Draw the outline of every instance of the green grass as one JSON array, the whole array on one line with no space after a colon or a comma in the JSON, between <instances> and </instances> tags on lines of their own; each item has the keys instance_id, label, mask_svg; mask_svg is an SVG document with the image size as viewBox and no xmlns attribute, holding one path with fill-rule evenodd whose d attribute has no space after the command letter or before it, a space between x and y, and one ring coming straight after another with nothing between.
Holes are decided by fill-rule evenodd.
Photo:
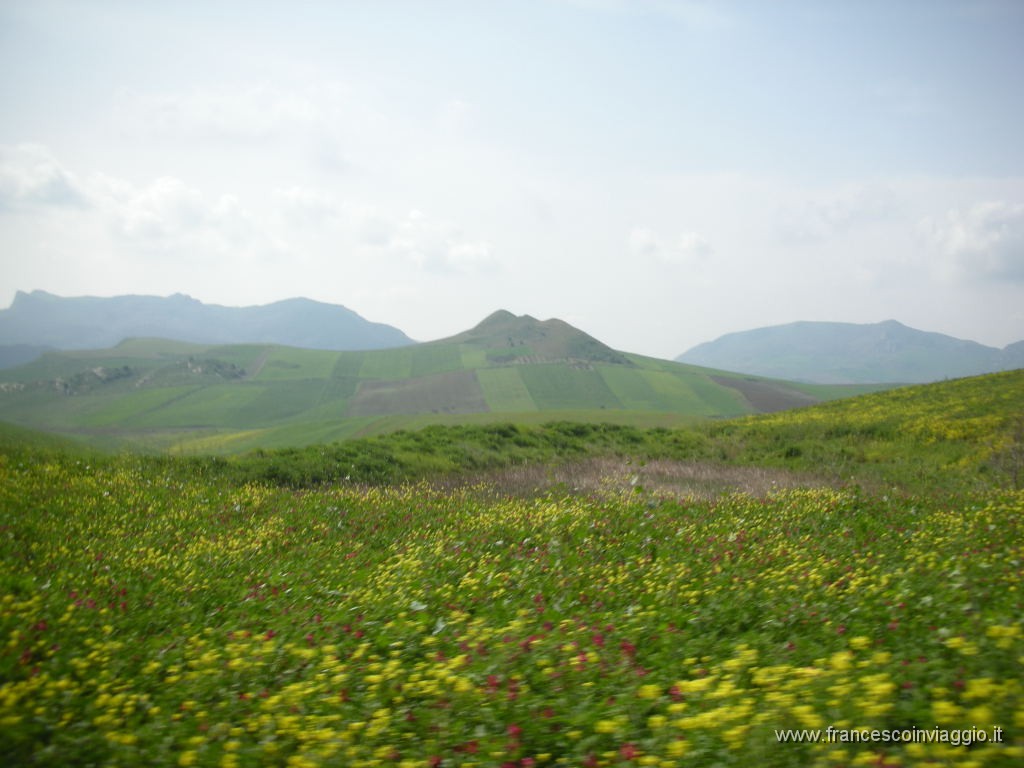
<instances>
[{"instance_id":1,"label":"green grass","mask_svg":"<svg viewBox=\"0 0 1024 768\"><path fill-rule=\"evenodd\" d=\"M0 751L9 765L210 766L611 766L1018 765L1024 756L1020 572L1024 491L1005 490L1007 475L979 471L996 451L1013 449L1024 392L1024 372L891 392L782 414L669 430L573 422L434 427L377 438L228 460L84 454L25 431L0 425ZM545 462L602 451L685 456L738 450L731 462L809 459L784 455L794 439L834 458L856 446L875 453L901 488L877 489L868 464L843 488L793 489L761 496L721 493L711 500L665 498L645 492L511 497L482 486L451 492L391 480L472 471L511 461ZM827 728L985 730L986 743L782 744L779 731Z\"/></svg>"},{"instance_id":2,"label":"green grass","mask_svg":"<svg viewBox=\"0 0 1024 768\"><path fill-rule=\"evenodd\" d=\"M476 375L488 407L493 412L513 412L536 411L537 406L521 376L519 367L510 366L477 370Z\"/></svg>"},{"instance_id":3,"label":"green grass","mask_svg":"<svg viewBox=\"0 0 1024 768\"><path fill-rule=\"evenodd\" d=\"M275 347L270 350L260 372L256 378L262 381L299 380L330 377L336 368L339 356L338 352L312 350L303 350L286 347Z\"/></svg>"},{"instance_id":4,"label":"green grass","mask_svg":"<svg viewBox=\"0 0 1024 768\"><path fill-rule=\"evenodd\" d=\"M442 345L424 344L411 348L412 362L411 377L420 377L433 374L459 370L463 368L462 358L459 348L454 345Z\"/></svg>"},{"instance_id":5,"label":"green grass","mask_svg":"<svg viewBox=\"0 0 1024 768\"><path fill-rule=\"evenodd\" d=\"M400 348L396 349L370 351L365 354L359 373L359 377L365 379L374 379L395 380L408 379L412 374L413 354L411 348Z\"/></svg>"},{"instance_id":6,"label":"green grass","mask_svg":"<svg viewBox=\"0 0 1024 768\"><path fill-rule=\"evenodd\" d=\"M486 405L474 371L455 371L446 373L435 374L417 379L404 379L363 382L350 402L348 416L355 417L377 415L431 413L465 413L486 410Z\"/></svg>"},{"instance_id":7,"label":"green grass","mask_svg":"<svg viewBox=\"0 0 1024 768\"><path fill-rule=\"evenodd\" d=\"M0 423L0 751L8 764L112 765L591 766L1017 765L1024 756L1020 566L1024 536L1024 370L872 394L783 413L675 427L587 422L609 414L639 419L639 411L574 411L572 421L538 423L544 412L521 413L519 423L486 423L498 414L468 414L473 424L426 425L424 414L277 425L271 431L179 431L183 444L160 443L167 452L202 444L228 452L300 429L323 441L375 429L386 435L224 459L100 454L51 436ZM638 485L570 495L564 487L521 497L487 484L440 491L443 479L486 478L489 470L558 465L594 456L626 456L637 473L660 461L799 470L835 487L792 488L755 496L719 488L710 499L653 492ZM985 730L988 741L972 743L793 744L779 742L780 731L827 728ZM247 385L262 397L283 381Z\"/></svg>"},{"instance_id":8,"label":"green grass","mask_svg":"<svg viewBox=\"0 0 1024 768\"><path fill-rule=\"evenodd\" d=\"M351 352L340 352L338 358L332 373L332 377L346 379L353 379L358 380L364 359L367 353L362 351L355 351Z\"/></svg>"},{"instance_id":9,"label":"green grass","mask_svg":"<svg viewBox=\"0 0 1024 768\"><path fill-rule=\"evenodd\" d=\"M204 390L195 386L149 388L122 393L116 393L106 397L96 398L94 403L75 408L76 421L83 429L102 427L107 428L145 424L150 415L193 394ZM78 403L68 403L68 405L78 405Z\"/></svg>"},{"instance_id":10,"label":"green grass","mask_svg":"<svg viewBox=\"0 0 1024 768\"><path fill-rule=\"evenodd\" d=\"M466 345L459 345L459 350L461 362L463 367L469 369L480 369L489 366L486 350Z\"/></svg>"},{"instance_id":11,"label":"green grass","mask_svg":"<svg viewBox=\"0 0 1024 768\"><path fill-rule=\"evenodd\" d=\"M601 408L618 409L624 407L609 388L599 372L595 370L582 370L554 364L533 364L520 366L521 376L533 400L541 410L554 410L576 408Z\"/></svg>"}]
</instances>

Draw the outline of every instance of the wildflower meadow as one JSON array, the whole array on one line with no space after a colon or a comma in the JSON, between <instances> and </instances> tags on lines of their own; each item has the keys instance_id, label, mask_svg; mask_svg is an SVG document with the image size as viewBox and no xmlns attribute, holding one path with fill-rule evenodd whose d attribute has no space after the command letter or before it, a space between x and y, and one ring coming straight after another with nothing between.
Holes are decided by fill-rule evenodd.
<instances>
[{"instance_id":1,"label":"wildflower meadow","mask_svg":"<svg viewBox=\"0 0 1024 768\"><path fill-rule=\"evenodd\" d=\"M72 453L0 451L0 751L4 765L444 767L639 766L994 766L1024 764L1022 574L1024 492L1006 486L946 493L864 491L855 485L693 498L644 492L503 494L483 485L441 490L424 483L374 486L338 482L299 490L137 457L97 458Z\"/></svg>"}]
</instances>

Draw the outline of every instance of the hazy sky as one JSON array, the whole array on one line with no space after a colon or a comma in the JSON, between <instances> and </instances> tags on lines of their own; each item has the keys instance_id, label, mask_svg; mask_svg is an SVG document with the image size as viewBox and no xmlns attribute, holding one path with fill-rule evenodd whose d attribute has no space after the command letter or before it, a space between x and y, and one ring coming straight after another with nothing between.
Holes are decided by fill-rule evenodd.
<instances>
[{"instance_id":1,"label":"hazy sky","mask_svg":"<svg viewBox=\"0 0 1024 768\"><path fill-rule=\"evenodd\" d=\"M1024 4L1015 0L738 2L583 0L292 2L172 2L0 0L0 306L8 306L16 290L42 289L62 295L170 294L181 291L210 304L247 305L300 296L338 303L425 341L462 331L498 308L567 320L617 348L668 358L727 332L799 320L873 322L888 319L997 346L1024 338Z\"/></svg>"}]
</instances>

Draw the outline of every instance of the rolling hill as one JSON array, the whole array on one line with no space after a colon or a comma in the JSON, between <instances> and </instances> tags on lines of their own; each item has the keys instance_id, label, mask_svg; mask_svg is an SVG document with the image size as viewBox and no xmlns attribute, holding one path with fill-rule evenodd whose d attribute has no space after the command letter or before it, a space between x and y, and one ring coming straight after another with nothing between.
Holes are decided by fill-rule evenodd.
<instances>
[{"instance_id":1,"label":"rolling hill","mask_svg":"<svg viewBox=\"0 0 1024 768\"><path fill-rule=\"evenodd\" d=\"M699 345L677 357L677 361L755 375L821 383L922 383L1024 367L1024 341L1013 344L1002 350L936 333L926 332L910 328L894 320L871 324L816 322L799 322L724 335L716 340Z\"/></svg>"},{"instance_id":2,"label":"rolling hill","mask_svg":"<svg viewBox=\"0 0 1024 768\"><path fill-rule=\"evenodd\" d=\"M201 344L266 343L315 349L354 350L398 347L414 342L395 327L368 321L345 307L299 298L289 299L266 305L237 308L206 304L180 293L172 296L60 297L41 291L27 293L19 291L9 309L0 310L0 367L20 364L41 354L46 348L67 349L96 349L116 345L126 338L139 337L169 338Z\"/></svg>"},{"instance_id":3,"label":"rolling hill","mask_svg":"<svg viewBox=\"0 0 1024 768\"><path fill-rule=\"evenodd\" d=\"M738 375L616 351L583 332L559 320L541 320L500 311L464 333L437 341L386 350L337 352L263 344L201 345L157 339L130 339L104 350L50 352L30 364L0 372L0 420L89 440L93 443L200 452L237 452L255 448L318 443L434 423L470 423L513 420L525 423L565 419L614 422L652 426L789 408L858 392L866 388L811 386Z\"/></svg>"}]
</instances>

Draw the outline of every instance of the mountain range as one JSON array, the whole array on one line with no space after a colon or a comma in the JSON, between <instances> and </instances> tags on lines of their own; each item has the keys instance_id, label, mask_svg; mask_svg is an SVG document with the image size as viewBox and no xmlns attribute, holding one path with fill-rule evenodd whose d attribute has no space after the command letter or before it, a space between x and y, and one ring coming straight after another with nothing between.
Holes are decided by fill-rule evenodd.
<instances>
[{"instance_id":1,"label":"mountain range","mask_svg":"<svg viewBox=\"0 0 1024 768\"><path fill-rule=\"evenodd\" d=\"M415 342L393 326L368 321L346 307L300 298L293 298L261 306L233 307L205 304L181 293L166 297L130 295L111 297L62 297L37 290L29 293L18 291L10 308L0 311L0 368L28 362L46 349L100 349L114 346L127 338L140 337L164 338L201 344L266 343L325 350L359 350L398 347Z\"/></svg>"},{"instance_id":2,"label":"mountain range","mask_svg":"<svg viewBox=\"0 0 1024 768\"><path fill-rule=\"evenodd\" d=\"M922 383L1024 367L1024 340L1000 349L936 333L915 330L892 319L880 323L862 324L830 322L798 322L728 334L692 348L675 359L680 362L761 376L827 384L850 383Z\"/></svg>"}]
</instances>

